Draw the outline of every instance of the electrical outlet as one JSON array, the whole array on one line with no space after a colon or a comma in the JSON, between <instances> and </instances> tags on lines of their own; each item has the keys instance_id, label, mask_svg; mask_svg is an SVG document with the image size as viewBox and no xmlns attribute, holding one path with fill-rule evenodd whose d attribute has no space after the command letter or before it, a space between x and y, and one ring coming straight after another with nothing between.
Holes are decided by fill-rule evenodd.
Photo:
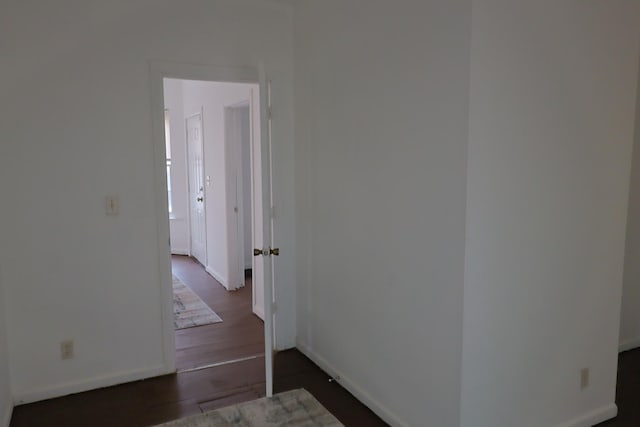
<instances>
[{"instance_id":1,"label":"electrical outlet","mask_svg":"<svg viewBox=\"0 0 640 427\"><path fill-rule=\"evenodd\" d=\"M582 390L586 389L589 385L589 375L590 373L589 368L582 368L580 372L580 386L581 390Z\"/></svg>"},{"instance_id":2,"label":"electrical outlet","mask_svg":"<svg viewBox=\"0 0 640 427\"><path fill-rule=\"evenodd\" d=\"M72 359L74 356L74 343L71 339L67 341L62 341L60 344L61 359L63 360Z\"/></svg>"}]
</instances>

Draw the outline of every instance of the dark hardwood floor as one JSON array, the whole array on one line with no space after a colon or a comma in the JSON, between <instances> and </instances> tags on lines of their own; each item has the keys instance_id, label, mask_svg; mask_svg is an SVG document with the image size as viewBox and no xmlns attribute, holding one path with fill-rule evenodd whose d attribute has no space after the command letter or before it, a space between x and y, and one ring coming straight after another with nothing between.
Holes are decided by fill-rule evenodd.
<instances>
[{"instance_id":1,"label":"dark hardwood floor","mask_svg":"<svg viewBox=\"0 0 640 427\"><path fill-rule=\"evenodd\" d=\"M264 396L264 357L195 371L159 377L15 407L10 427L35 426L63 426L67 427L94 426L117 426L121 427L148 426ZM296 349L277 353L275 360L274 377L275 393L298 388L305 388L313 395L346 426L387 426L378 417L335 382L329 382L329 377Z\"/></svg>"},{"instance_id":2,"label":"dark hardwood floor","mask_svg":"<svg viewBox=\"0 0 640 427\"><path fill-rule=\"evenodd\" d=\"M618 407L618 417L597 425L597 427L636 427L640 426L640 349L633 350L624 352L619 355L618 362L617 387L616 394L616 403Z\"/></svg>"},{"instance_id":3,"label":"dark hardwood floor","mask_svg":"<svg viewBox=\"0 0 640 427\"><path fill-rule=\"evenodd\" d=\"M172 260L172 272L186 284L208 305L222 318L224 322L184 329L176 331L176 367L179 371L187 369L205 366L216 363L264 354L264 332L262 320L252 313L252 288L251 277L247 278L245 287L235 291L227 291L224 287L205 271L199 263L190 257L173 255Z\"/></svg>"},{"instance_id":4,"label":"dark hardwood floor","mask_svg":"<svg viewBox=\"0 0 640 427\"><path fill-rule=\"evenodd\" d=\"M209 368L149 379L15 407L10 427L35 426L148 426L264 396L264 356ZM183 368L203 365L263 353L262 322L251 313L251 286L235 292L227 292L194 261L185 257L178 257L174 259L174 272L223 318L223 328L198 327L177 331L178 361ZM335 382L331 382L325 373L297 350L289 350L276 354L274 372L274 391L279 392L304 387L346 426L386 426L384 422ZM598 425L598 427L640 427L640 348L619 354L617 401L619 413L616 418ZM216 348L222 349L220 355L215 352Z\"/></svg>"},{"instance_id":5,"label":"dark hardwood floor","mask_svg":"<svg viewBox=\"0 0 640 427\"><path fill-rule=\"evenodd\" d=\"M11 427L30 426L148 426L240 402L265 396L265 371L263 322L251 312L251 279L244 288L233 292L227 291L194 260L188 257L172 256L172 271L222 318L224 322L176 331L176 367L183 372L15 407L11 423ZM380 419L335 382L329 382L328 376L308 359L295 349L276 354L274 372L274 391L279 392L304 387L347 426L385 426ZM254 356L250 359L193 371L188 369Z\"/></svg>"},{"instance_id":6,"label":"dark hardwood floor","mask_svg":"<svg viewBox=\"0 0 640 427\"><path fill-rule=\"evenodd\" d=\"M11 422L11 427L33 426L146 426L264 396L264 358L250 360L197 371L164 376L16 407ZM386 426L379 418L336 383L328 381L328 376L297 350L289 350L276 354L274 375L275 391L279 392L302 387L309 391L346 426ZM617 395L618 416L596 427L640 427L640 348L620 354L619 359Z\"/></svg>"}]
</instances>

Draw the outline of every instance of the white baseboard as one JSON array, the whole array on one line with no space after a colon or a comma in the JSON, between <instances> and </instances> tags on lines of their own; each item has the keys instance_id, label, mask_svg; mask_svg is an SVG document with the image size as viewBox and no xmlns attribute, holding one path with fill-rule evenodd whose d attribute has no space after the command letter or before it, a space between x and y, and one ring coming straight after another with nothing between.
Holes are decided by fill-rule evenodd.
<instances>
[{"instance_id":1,"label":"white baseboard","mask_svg":"<svg viewBox=\"0 0 640 427\"><path fill-rule=\"evenodd\" d=\"M213 277L227 289L229 289L228 281L224 278L218 273L210 267L208 266L206 267L205 268L206 272L210 274Z\"/></svg>"},{"instance_id":2,"label":"white baseboard","mask_svg":"<svg viewBox=\"0 0 640 427\"><path fill-rule=\"evenodd\" d=\"M2 421L3 422L2 426L5 427L9 427L12 416L13 409L13 405L9 402L8 402L4 418Z\"/></svg>"},{"instance_id":3,"label":"white baseboard","mask_svg":"<svg viewBox=\"0 0 640 427\"><path fill-rule=\"evenodd\" d=\"M379 402L374 399L351 379L343 373L335 369L330 363L307 347L304 343L298 342L297 345L298 350L304 354L328 374L336 379L337 382L346 389L381 418L385 422L392 426L407 426L399 418ZM615 417L617 414L617 406L613 403L597 409L596 409L555 427L590 427Z\"/></svg>"},{"instance_id":4,"label":"white baseboard","mask_svg":"<svg viewBox=\"0 0 640 427\"><path fill-rule=\"evenodd\" d=\"M619 352L622 352L634 349L640 347L640 338L636 338L634 339L626 340L619 345Z\"/></svg>"},{"instance_id":5,"label":"white baseboard","mask_svg":"<svg viewBox=\"0 0 640 427\"><path fill-rule=\"evenodd\" d=\"M38 389L14 393L14 401L16 405L25 404L81 392L107 387L124 383L146 379L175 372L170 371L163 365L148 369L143 369L94 377L89 379L51 386L45 387Z\"/></svg>"},{"instance_id":6,"label":"white baseboard","mask_svg":"<svg viewBox=\"0 0 640 427\"><path fill-rule=\"evenodd\" d=\"M562 424L556 427L590 427L615 417L617 414L617 407L613 402L612 404L596 409Z\"/></svg>"},{"instance_id":7,"label":"white baseboard","mask_svg":"<svg viewBox=\"0 0 640 427\"><path fill-rule=\"evenodd\" d=\"M329 362L309 348L304 343L298 342L297 345L298 350L304 354L328 374L336 379L337 382L347 390L361 402L375 413L384 421L388 424L394 427L403 427L408 425L400 420L400 418L394 414L383 405L372 397L345 374L332 366Z\"/></svg>"},{"instance_id":8,"label":"white baseboard","mask_svg":"<svg viewBox=\"0 0 640 427\"><path fill-rule=\"evenodd\" d=\"M178 248L176 249L171 249L171 254L174 255L182 255L186 256L190 255L189 250L187 249Z\"/></svg>"}]
</instances>

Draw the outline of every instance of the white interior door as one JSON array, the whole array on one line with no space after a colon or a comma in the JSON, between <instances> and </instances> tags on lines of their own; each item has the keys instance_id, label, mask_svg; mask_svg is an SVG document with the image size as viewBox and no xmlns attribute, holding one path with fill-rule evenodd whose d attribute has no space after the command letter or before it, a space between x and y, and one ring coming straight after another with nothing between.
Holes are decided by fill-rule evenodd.
<instances>
[{"instance_id":1,"label":"white interior door","mask_svg":"<svg viewBox=\"0 0 640 427\"><path fill-rule=\"evenodd\" d=\"M189 196L190 218L190 249L191 255L197 259L201 264L206 265L206 236L204 176L204 159L202 113L198 113L186 119L187 146L188 156Z\"/></svg>"},{"instance_id":2,"label":"white interior door","mask_svg":"<svg viewBox=\"0 0 640 427\"><path fill-rule=\"evenodd\" d=\"M262 125L256 134L251 134L252 190L252 199L251 203L252 211L252 247L261 249L265 247L263 229L264 231L263 212L263 194L262 189L263 185L262 146ZM252 310L260 319L265 320L264 305L264 257L260 256L254 256L252 267ZM257 92L252 94L252 105L251 112L252 130L256 129L252 122L260 120L261 102Z\"/></svg>"},{"instance_id":3,"label":"white interior door","mask_svg":"<svg viewBox=\"0 0 640 427\"><path fill-rule=\"evenodd\" d=\"M264 302L265 361L266 379L266 396L273 396L273 353L274 349L273 292L273 261L278 252L272 247L273 241L273 214L271 167L271 103L270 86L263 67L261 65L259 69L260 130L261 168L259 177L261 184L261 200L253 205L261 208L262 215L261 246L256 246L262 253L254 258L262 259L262 269L259 279L262 279ZM261 210L258 207L255 211Z\"/></svg>"}]
</instances>

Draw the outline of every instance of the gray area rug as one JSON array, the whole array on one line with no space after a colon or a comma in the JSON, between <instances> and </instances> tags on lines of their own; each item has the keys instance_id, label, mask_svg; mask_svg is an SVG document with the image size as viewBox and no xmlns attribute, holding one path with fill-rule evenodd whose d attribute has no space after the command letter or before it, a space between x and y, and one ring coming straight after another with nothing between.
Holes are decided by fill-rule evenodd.
<instances>
[{"instance_id":1,"label":"gray area rug","mask_svg":"<svg viewBox=\"0 0 640 427\"><path fill-rule=\"evenodd\" d=\"M173 295L174 317L174 329L176 330L215 323L222 322L222 319L193 292L190 288L173 274Z\"/></svg>"},{"instance_id":2,"label":"gray area rug","mask_svg":"<svg viewBox=\"0 0 640 427\"><path fill-rule=\"evenodd\" d=\"M344 427L341 423L318 402L310 393L303 389L299 389L277 394L270 398L263 398L234 405L159 425L163 427L275 427L279 426L304 427Z\"/></svg>"}]
</instances>

